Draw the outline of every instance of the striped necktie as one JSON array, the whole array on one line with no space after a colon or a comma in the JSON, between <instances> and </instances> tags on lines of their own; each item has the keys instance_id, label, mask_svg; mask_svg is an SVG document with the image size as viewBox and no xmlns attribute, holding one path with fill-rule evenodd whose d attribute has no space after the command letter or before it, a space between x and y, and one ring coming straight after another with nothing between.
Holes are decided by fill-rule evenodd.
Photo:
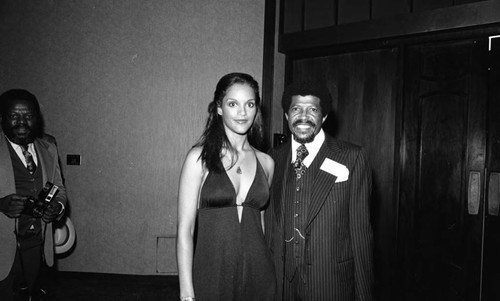
<instances>
[{"instance_id":1,"label":"striped necktie","mask_svg":"<svg viewBox=\"0 0 500 301\"><path fill-rule=\"evenodd\" d=\"M28 171L32 174L36 171L36 167L37 167L33 159L32 155L28 150L28 146L26 145L21 145L22 151L25 158L26 163L26 167Z\"/></svg>"}]
</instances>

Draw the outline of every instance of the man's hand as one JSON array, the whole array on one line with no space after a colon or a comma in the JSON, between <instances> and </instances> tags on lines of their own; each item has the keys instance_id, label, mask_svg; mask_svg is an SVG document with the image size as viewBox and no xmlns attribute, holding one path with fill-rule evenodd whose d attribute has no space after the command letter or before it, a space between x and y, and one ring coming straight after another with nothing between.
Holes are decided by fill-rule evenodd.
<instances>
[{"instance_id":1,"label":"man's hand","mask_svg":"<svg viewBox=\"0 0 500 301\"><path fill-rule=\"evenodd\" d=\"M28 197L19 195L17 194L11 194L0 199L0 212L4 213L7 216L11 218L16 218L20 216L25 206Z\"/></svg>"},{"instance_id":2,"label":"man's hand","mask_svg":"<svg viewBox=\"0 0 500 301\"><path fill-rule=\"evenodd\" d=\"M42 219L44 222L48 223L52 222L57 219L57 218L60 214L62 209L62 205L57 201L56 200L52 200L47 207L43 214Z\"/></svg>"}]
</instances>

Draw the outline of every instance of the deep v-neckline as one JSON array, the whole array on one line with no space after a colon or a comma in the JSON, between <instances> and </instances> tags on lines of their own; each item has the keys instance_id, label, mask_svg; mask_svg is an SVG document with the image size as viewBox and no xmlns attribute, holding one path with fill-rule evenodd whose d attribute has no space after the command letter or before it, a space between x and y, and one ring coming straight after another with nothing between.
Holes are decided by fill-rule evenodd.
<instances>
[{"instance_id":1,"label":"deep v-neckline","mask_svg":"<svg viewBox=\"0 0 500 301\"><path fill-rule=\"evenodd\" d=\"M229 176L226 170L224 170L224 172L232 188L232 189L234 196L234 204L237 206L241 206L245 203L246 203L249 193L252 189L254 186L256 180L258 169L258 164L259 164L256 154L255 157L256 163L255 167L255 171L253 179L251 184L241 204L237 204L237 200L238 194L236 190L235 186L233 182Z\"/></svg>"}]
</instances>

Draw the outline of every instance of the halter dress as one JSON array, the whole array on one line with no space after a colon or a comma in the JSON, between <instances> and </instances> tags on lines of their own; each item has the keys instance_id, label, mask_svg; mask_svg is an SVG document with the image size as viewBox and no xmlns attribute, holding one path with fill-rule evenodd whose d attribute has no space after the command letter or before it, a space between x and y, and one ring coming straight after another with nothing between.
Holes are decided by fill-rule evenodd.
<instances>
[{"instance_id":1,"label":"halter dress","mask_svg":"<svg viewBox=\"0 0 500 301\"><path fill-rule=\"evenodd\" d=\"M197 301L226 300L273 300L276 288L276 279L271 254L265 242L261 221L261 209L268 203L269 189L267 178L258 160L255 176L245 200L242 204L243 208L240 222L238 216L236 198L236 192L230 179L226 172L208 174L201 191L197 220L196 241L193 268L193 283Z\"/></svg>"}]
</instances>

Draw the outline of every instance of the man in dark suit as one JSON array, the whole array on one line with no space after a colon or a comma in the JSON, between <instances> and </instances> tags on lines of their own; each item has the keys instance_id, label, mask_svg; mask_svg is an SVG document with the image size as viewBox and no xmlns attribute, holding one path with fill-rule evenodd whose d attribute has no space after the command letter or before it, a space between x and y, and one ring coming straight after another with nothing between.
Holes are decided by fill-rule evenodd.
<instances>
[{"instance_id":1,"label":"man in dark suit","mask_svg":"<svg viewBox=\"0 0 500 301\"><path fill-rule=\"evenodd\" d=\"M349 300L373 300L373 287L372 231L370 221L369 201L371 190L371 171L365 154L359 146L335 139L324 133L321 127L331 109L332 99L327 88L316 83L301 82L292 84L285 89L282 100L282 105L293 139L272 150L271 155L275 161L275 173L271 188L271 201L265 213L266 229L266 239L272 251L278 280L282 289L277 297L278 300L340 301Z\"/></svg>"},{"instance_id":2,"label":"man in dark suit","mask_svg":"<svg viewBox=\"0 0 500 301\"><path fill-rule=\"evenodd\" d=\"M44 293L38 285L38 277L43 265L53 266L54 245L53 241L52 222L62 217L66 200L66 194L61 175L56 145L45 139L37 138L41 136L41 115L38 101L34 95L25 90L16 89L7 91L0 96L0 113L2 129L0 133L0 299L5 301L23 297L30 300L40 300ZM35 212L28 204L30 198L36 199L47 181L57 185L59 190L53 197L45 210Z\"/></svg>"}]
</instances>

